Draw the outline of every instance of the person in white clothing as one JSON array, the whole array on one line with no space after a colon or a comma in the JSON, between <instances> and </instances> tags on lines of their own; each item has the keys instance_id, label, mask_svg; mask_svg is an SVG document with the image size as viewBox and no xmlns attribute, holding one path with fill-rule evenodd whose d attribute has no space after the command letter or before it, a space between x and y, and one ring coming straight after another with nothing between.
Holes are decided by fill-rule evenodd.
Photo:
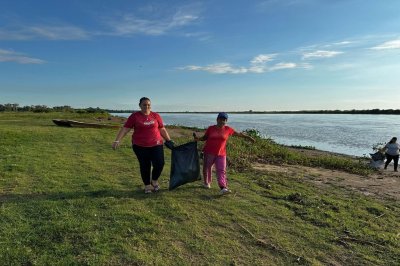
<instances>
[{"instance_id":1,"label":"person in white clothing","mask_svg":"<svg viewBox=\"0 0 400 266\"><path fill-rule=\"evenodd\" d=\"M384 169L387 169L387 167L392 160L394 161L394 171L397 172L400 150L400 144L396 143L397 139L398 138L394 137L385 145L384 149L386 149L386 154L385 152L386 158L388 160L386 160Z\"/></svg>"}]
</instances>

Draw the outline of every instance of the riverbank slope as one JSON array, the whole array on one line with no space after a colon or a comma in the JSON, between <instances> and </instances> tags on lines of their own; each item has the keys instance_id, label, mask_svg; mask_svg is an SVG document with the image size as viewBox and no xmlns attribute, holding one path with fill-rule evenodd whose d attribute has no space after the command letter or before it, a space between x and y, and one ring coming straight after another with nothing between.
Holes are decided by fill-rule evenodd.
<instances>
[{"instance_id":1,"label":"riverbank slope","mask_svg":"<svg viewBox=\"0 0 400 266\"><path fill-rule=\"evenodd\" d=\"M200 182L188 184L173 191L167 191L170 167L170 150L165 150L166 164L161 179L162 192L150 195L144 195L139 173L138 164L131 150L129 138L125 137L119 150L113 151L110 146L116 135L117 129L69 128L58 127L51 122L51 118L67 118L90 121L93 117L71 114L6 114L0 115L0 260L6 264L85 264L108 265L149 265L153 264L174 265L180 264L225 265L264 265L315 264L342 265L346 264L395 265L400 259L400 205L398 200L390 195L368 194L347 184L341 185L332 181L333 177L339 181L348 180L348 173L367 181L376 173L365 168L362 162L328 154L317 156L294 150L260 139L253 145L241 139L231 138L229 145L229 181L233 194L221 197L215 182L210 190L203 189ZM168 129L178 144L191 140L192 129L178 128Z\"/></svg>"}]
</instances>

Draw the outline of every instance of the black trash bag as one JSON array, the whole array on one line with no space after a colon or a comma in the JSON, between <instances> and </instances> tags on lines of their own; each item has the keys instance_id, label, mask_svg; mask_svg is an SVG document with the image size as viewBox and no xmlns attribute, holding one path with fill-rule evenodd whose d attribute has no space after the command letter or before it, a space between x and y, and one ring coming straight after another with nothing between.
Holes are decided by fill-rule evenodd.
<instances>
[{"instance_id":1,"label":"black trash bag","mask_svg":"<svg viewBox=\"0 0 400 266\"><path fill-rule=\"evenodd\" d=\"M378 151L379 152L377 152L373 154L370 153L371 159L374 161L384 160L385 158L385 154L382 153Z\"/></svg>"},{"instance_id":2,"label":"black trash bag","mask_svg":"<svg viewBox=\"0 0 400 266\"><path fill-rule=\"evenodd\" d=\"M200 172L200 165L198 151L197 146L197 142L190 142L188 143L174 147L172 150L170 179L169 186L169 190L172 190L184 184L196 181L201 179Z\"/></svg>"}]
</instances>

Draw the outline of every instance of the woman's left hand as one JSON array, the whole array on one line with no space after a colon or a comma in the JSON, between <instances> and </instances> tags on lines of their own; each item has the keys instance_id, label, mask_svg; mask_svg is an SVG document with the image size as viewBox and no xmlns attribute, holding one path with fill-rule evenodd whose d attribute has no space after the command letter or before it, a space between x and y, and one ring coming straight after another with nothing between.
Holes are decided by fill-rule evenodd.
<instances>
[{"instance_id":1,"label":"woman's left hand","mask_svg":"<svg viewBox=\"0 0 400 266\"><path fill-rule=\"evenodd\" d=\"M166 147L172 150L174 148L175 144L172 140L169 140L164 143Z\"/></svg>"}]
</instances>

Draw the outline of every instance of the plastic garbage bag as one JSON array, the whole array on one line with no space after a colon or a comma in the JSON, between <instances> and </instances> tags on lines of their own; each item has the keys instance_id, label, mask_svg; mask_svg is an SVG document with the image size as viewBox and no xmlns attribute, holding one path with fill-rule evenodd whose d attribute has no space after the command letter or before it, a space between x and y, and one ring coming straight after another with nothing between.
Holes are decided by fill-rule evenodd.
<instances>
[{"instance_id":1,"label":"plastic garbage bag","mask_svg":"<svg viewBox=\"0 0 400 266\"><path fill-rule=\"evenodd\" d=\"M369 162L370 167L377 169L383 169L384 167L384 160L375 160L377 161L371 160L370 164Z\"/></svg>"},{"instance_id":2,"label":"plastic garbage bag","mask_svg":"<svg viewBox=\"0 0 400 266\"><path fill-rule=\"evenodd\" d=\"M382 154L384 153L377 151L379 152L373 153L375 154L370 153L371 158L373 161L377 161L384 160L385 158L385 154Z\"/></svg>"},{"instance_id":3,"label":"plastic garbage bag","mask_svg":"<svg viewBox=\"0 0 400 266\"><path fill-rule=\"evenodd\" d=\"M384 165L385 154L379 151L375 152L377 153L370 153L371 159L369 166L376 169L381 169L385 166Z\"/></svg>"},{"instance_id":4,"label":"plastic garbage bag","mask_svg":"<svg viewBox=\"0 0 400 266\"><path fill-rule=\"evenodd\" d=\"M191 142L175 147L172 150L170 179L169 186L169 190L174 189L182 185L187 183L196 181L201 179L200 172L200 167L199 156L197 146L197 142Z\"/></svg>"}]
</instances>

